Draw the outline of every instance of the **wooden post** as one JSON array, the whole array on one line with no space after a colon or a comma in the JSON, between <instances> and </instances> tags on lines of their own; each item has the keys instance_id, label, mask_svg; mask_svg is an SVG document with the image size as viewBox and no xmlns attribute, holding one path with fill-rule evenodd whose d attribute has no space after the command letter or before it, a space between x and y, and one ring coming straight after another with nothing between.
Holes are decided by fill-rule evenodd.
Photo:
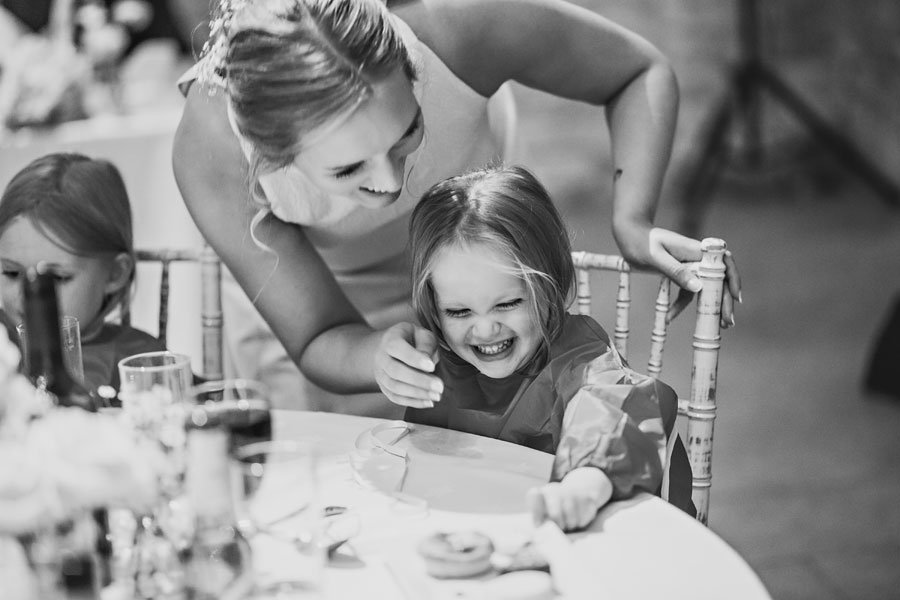
<instances>
[{"instance_id":1,"label":"wooden post","mask_svg":"<svg viewBox=\"0 0 900 600\"><path fill-rule=\"evenodd\" d=\"M708 518L709 493L712 475L711 469L714 422L716 415L716 386L719 348L720 344L720 318L725 275L725 241L715 238L707 238L702 241L702 258L697 272L703 286L699 296L697 307L697 317L693 339L693 364L690 400L688 404L688 453L693 475L693 487L692 498L698 513L697 518L706 525Z\"/></svg>"}]
</instances>

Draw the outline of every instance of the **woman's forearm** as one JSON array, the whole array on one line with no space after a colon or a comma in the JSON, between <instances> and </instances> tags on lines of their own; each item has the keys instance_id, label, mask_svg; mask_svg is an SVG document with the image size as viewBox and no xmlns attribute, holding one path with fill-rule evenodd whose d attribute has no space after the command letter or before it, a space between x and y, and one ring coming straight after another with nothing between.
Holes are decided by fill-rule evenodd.
<instances>
[{"instance_id":1,"label":"woman's forearm","mask_svg":"<svg viewBox=\"0 0 900 600\"><path fill-rule=\"evenodd\" d=\"M332 392L346 394L378 391L374 373L374 357L384 332L360 323L351 323L334 327L319 334L307 346L297 362L306 377L315 384Z\"/></svg>"}]
</instances>

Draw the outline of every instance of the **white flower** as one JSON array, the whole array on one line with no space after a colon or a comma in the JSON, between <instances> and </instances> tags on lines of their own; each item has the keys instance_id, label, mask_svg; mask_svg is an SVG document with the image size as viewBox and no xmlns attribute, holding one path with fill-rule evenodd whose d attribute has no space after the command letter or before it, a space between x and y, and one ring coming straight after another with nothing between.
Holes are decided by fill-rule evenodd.
<instances>
[{"instance_id":1,"label":"white flower","mask_svg":"<svg viewBox=\"0 0 900 600\"><path fill-rule=\"evenodd\" d=\"M162 457L156 445L144 442L112 415L89 413L77 408L56 408L29 425L24 439L8 439L0 441L0 533L18 534L30 531L45 523L64 520L84 509L105 506L147 510L157 497L158 475L162 462Z\"/></svg>"}]
</instances>

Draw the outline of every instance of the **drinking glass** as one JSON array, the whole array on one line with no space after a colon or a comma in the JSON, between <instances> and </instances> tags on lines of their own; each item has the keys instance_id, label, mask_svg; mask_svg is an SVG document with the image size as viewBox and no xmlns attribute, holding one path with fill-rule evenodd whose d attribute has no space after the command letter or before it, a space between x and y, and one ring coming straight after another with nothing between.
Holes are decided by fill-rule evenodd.
<instances>
[{"instance_id":1,"label":"drinking glass","mask_svg":"<svg viewBox=\"0 0 900 600\"><path fill-rule=\"evenodd\" d=\"M132 355L119 361L118 368L120 379L120 398L125 402L139 402L150 399L167 404L186 401L193 378L190 359L188 356L167 351L159 351Z\"/></svg>"},{"instance_id":2,"label":"drinking glass","mask_svg":"<svg viewBox=\"0 0 900 600\"><path fill-rule=\"evenodd\" d=\"M317 454L315 444L306 440L276 440L251 443L235 449L233 464L234 468L236 497L243 522L239 524L252 538L260 534L255 543L258 587L257 594L261 597L271 594L315 594L320 591L323 578L327 547L322 538L324 520L317 496Z\"/></svg>"},{"instance_id":3,"label":"drinking glass","mask_svg":"<svg viewBox=\"0 0 900 600\"><path fill-rule=\"evenodd\" d=\"M165 351L158 351L139 354L124 358L118 364L120 379L119 399L126 418L138 431L160 443L163 449L174 461L183 460L185 439L184 426L185 405L193 378L189 356ZM176 475L183 475L183 463L178 465L181 469Z\"/></svg>"},{"instance_id":4,"label":"drinking glass","mask_svg":"<svg viewBox=\"0 0 900 600\"><path fill-rule=\"evenodd\" d=\"M60 318L60 329L64 364L70 373L79 383L84 383L84 374L80 327L78 318L67 315ZM24 323L19 323L16 328L21 344L23 360L27 360L27 334Z\"/></svg>"},{"instance_id":5,"label":"drinking glass","mask_svg":"<svg viewBox=\"0 0 900 600\"><path fill-rule=\"evenodd\" d=\"M132 355L119 361L120 388L118 396L121 402L122 420L133 428L137 435L158 444L165 458L159 472L160 495L148 514L134 515L134 546L131 550L131 578L139 597L165 597L168 590L182 589L184 577L178 557L189 545L192 534L192 515L183 497L186 454L185 418L189 392L193 379L190 358L186 355L163 351Z\"/></svg>"},{"instance_id":6,"label":"drinking glass","mask_svg":"<svg viewBox=\"0 0 900 600\"><path fill-rule=\"evenodd\" d=\"M191 419L214 420L228 429L231 435L231 447L233 451L247 444L270 441L272 436L270 392L266 385L257 381L245 379L233 379L206 382L190 389L188 396L191 407L203 409L192 413Z\"/></svg>"}]
</instances>

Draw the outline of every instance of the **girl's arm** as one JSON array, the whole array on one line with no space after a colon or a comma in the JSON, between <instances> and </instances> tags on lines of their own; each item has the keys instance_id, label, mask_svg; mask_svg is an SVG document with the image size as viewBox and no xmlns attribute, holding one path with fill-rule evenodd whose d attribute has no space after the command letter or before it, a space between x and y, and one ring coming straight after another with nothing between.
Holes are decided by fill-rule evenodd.
<instances>
[{"instance_id":1,"label":"girl's arm","mask_svg":"<svg viewBox=\"0 0 900 600\"><path fill-rule=\"evenodd\" d=\"M414 329L407 323L382 331L373 330L350 303L300 227L280 221L271 214L256 226L257 237L275 253L260 248L250 237L250 222L257 210L249 196L248 165L227 120L224 93L210 95L196 84L188 92L183 115L175 136L173 162L176 180L188 209L199 230L239 282L295 362L309 379L327 389L341 393L377 391L376 377L389 379L395 391L392 401L418 407L425 406L432 380L429 350L415 351Z\"/></svg>"},{"instance_id":2,"label":"girl's arm","mask_svg":"<svg viewBox=\"0 0 900 600\"><path fill-rule=\"evenodd\" d=\"M487 96L509 79L555 95L606 107L606 120L610 131L613 161L613 233L624 256L633 264L651 267L667 275L686 290L697 291L699 283L682 262L700 260L700 242L652 225L674 138L678 106L678 89L674 72L665 57L645 39L591 11L560 0L423 0L414 4L402 4L394 10L409 21L419 35L467 84ZM740 292L740 281L734 261L729 262L729 290L736 299ZM730 326L732 305L730 296L723 307L723 323Z\"/></svg>"},{"instance_id":3,"label":"girl's arm","mask_svg":"<svg viewBox=\"0 0 900 600\"><path fill-rule=\"evenodd\" d=\"M528 500L536 522L549 518L566 531L589 525L601 507L611 500L628 498L640 491L655 493L661 486L666 453L667 431L673 426L678 397L667 385L628 369L615 350L604 344L601 353L587 362L556 367L566 380L553 381L556 390L576 390L572 398L558 398L566 403L550 483L531 491Z\"/></svg>"},{"instance_id":4,"label":"girl's arm","mask_svg":"<svg viewBox=\"0 0 900 600\"><path fill-rule=\"evenodd\" d=\"M564 531L571 531L581 529L589 525L594 519L597 513L611 498L613 490L611 481L602 470L594 467L579 467L570 472L559 482L551 482L541 487L529 490L527 500L535 525L548 520L552 521Z\"/></svg>"}]
</instances>

